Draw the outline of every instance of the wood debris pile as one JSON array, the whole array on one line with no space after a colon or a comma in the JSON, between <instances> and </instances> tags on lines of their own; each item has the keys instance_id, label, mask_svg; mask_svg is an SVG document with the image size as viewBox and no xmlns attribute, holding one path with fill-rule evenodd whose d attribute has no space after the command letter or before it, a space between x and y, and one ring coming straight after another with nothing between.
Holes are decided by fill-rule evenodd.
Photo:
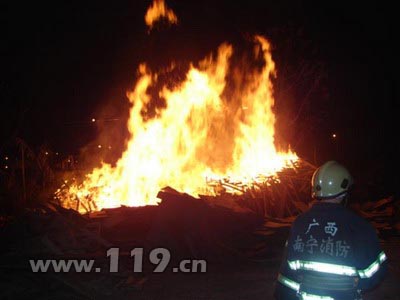
<instances>
[{"instance_id":1,"label":"wood debris pile","mask_svg":"<svg viewBox=\"0 0 400 300\"><path fill-rule=\"evenodd\" d=\"M0 269L2 270L1 281L8 288L0 290L0 299L10 299L25 293L45 299L47 294L51 300L56 294L58 299L104 299L112 295L118 299L132 298L132 294L141 290L152 277L151 271L138 274L132 273L132 259L129 251L136 247L143 247L146 253L152 249L160 247L169 249L175 259L185 258L204 259L209 262L224 263L251 260L255 261L280 260L282 253L282 248L288 234L289 228L297 215L309 207L309 181L314 168L304 163L290 169L286 169L279 173L279 179L265 177L265 181L243 191L242 195L234 195L220 189L218 196L201 196L197 198L166 188L159 192L160 204L156 206L134 207L123 207L93 212L82 215L71 209L66 209L54 203L28 210L16 217L2 217L0 229L2 244ZM64 273L51 272L42 274L33 273L30 268L29 259L69 259L73 258L88 259L96 259L96 264L106 270L109 262L105 252L112 247L120 247L120 269L118 273L103 272L87 274L74 272ZM383 236L399 236L400 226L400 204L391 197L379 201L366 203L358 208L358 212L371 221ZM141 299L137 293L134 299Z\"/></svg>"}]
</instances>

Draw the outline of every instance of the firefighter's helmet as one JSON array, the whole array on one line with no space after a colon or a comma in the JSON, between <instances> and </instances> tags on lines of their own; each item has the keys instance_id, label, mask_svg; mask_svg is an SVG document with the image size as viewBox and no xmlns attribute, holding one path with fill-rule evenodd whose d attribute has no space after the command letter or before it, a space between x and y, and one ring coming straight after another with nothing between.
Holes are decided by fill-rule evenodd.
<instances>
[{"instance_id":1,"label":"firefighter's helmet","mask_svg":"<svg viewBox=\"0 0 400 300\"><path fill-rule=\"evenodd\" d=\"M350 173L346 168L335 161L328 161L317 169L314 173L312 177L312 194L313 198L320 199L330 199L335 198L348 192L351 187L353 183L353 179Z\"/></svg>"}]
</instances>

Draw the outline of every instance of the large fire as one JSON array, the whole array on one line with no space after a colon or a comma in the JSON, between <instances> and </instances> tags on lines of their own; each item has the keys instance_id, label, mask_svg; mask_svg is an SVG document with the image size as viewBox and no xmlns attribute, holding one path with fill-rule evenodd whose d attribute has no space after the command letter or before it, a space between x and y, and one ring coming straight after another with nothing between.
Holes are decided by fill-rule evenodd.
<instances>
[{"instance_id":1,"label":"large fire","mask_svg":"<svg viewBox=\"0 0 400 300\"><path fill-rule=\"evenodd\" d=\"M163 86L159 91L159 98L165 99L165 105L155 109L155 115L150 113L150 107L154 101L148 91L159 81L159 74L151 72L145 64L140 65L138 79L134 88L127 95L132 105L128 125L131 137L122 156L114 166L105 163L90 172L81 183L71 183L64 193L58 192L63 205L84 212L88 210L125 206L141 206L158 203L157 194L164 186L170 186L180 191L195 195L212 193L206 183L210 180L221 180L225 178L249 184L264 176L273 176L278 171L291 165L298 157L290 151L280 153L274 145L275 116L272 110L274 103L272 79L275 74L275 65L272 59L269 42L263 36L255 36L254 41L254 55L263 63L251 71L244 71L231 65L233 50L231 45L221 44L215 57L211 55L199 63L197 67L191 66L184 81L173 87ZM77 206L77 201L90 198L92 202L91 207ZM227 86L227 76L233 74L236 79L236 86ZM225 93L228 88L231 92Z\"/></svg>"}]
</instances>

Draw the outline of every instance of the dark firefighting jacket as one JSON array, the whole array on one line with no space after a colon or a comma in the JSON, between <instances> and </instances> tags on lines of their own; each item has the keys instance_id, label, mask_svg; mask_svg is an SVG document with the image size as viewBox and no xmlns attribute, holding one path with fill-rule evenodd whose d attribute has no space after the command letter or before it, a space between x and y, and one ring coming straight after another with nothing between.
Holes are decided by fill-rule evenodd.
<instances>
[{"instance_id":1,"label":"dark firefighting jacket","mask_svg":"<svg viewBox=\"0 0 400 300\"><path fill-rule=\"evenodd\" d=\"M385 253L381 249L375 230L368 222L340 204L324 203L316 203L309 211L299 216L292 225L291 232L286 244L284 256L278 277L275 292L275 299L312 299L327 300L338 299L342 300L351 299L360 299L360 292L374 287L381 281L387 269Z\"/></svg>"}]
</instances>

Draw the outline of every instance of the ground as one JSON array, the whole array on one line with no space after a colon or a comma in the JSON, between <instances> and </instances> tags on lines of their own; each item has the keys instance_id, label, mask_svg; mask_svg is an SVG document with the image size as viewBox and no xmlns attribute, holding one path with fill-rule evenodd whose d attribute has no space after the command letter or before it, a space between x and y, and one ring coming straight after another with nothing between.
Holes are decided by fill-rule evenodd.
<instances>
[{"instance_id":1,"label":"ground","mask_svg":"<svg viewBox=\"0 0 400 300\"><path fill-rule=\"evenodd\" d=\"M225 207L211 206L187 196L174 195L171 200L165 201L158 206L149 206L138 208L123 207L99 212L92 215L81 215L75 211L53 205L27 210L21 215L2 219L0 230L0 299L74 299L79 300L88 299L99 300L113 298L117 300L134 299L140 300L231 299L246 300L271 299L285 244L294 216L286 218L261 218L253 213L236 212ZM389 272L381 285L364 296L365 300L385 299L389 300L400 299L400 236L396 226L392 226L394 218L391 200L385 199L365 209L363 213L378 230L382 246L388 258ZM101 268L100 272L33 273L29 261L33 259L59 259L95 260L95 267ZM151 250L160 247L170 249L171 259L164 273L154 273L155 266L149 262L148 255ZM173 269L183 259L207 260L207 269L205 273L173 273ZM143 271L133 274L133 261L129 250L144 247ZM110 259L106 257L107 250L116 247L120 249L118 272L109 273Z\"/></svg>"},{"instance_id":2,"label":"ground","mask_svg":"<svg viewBox=\"0 0 400 300\"><path fill-rule=\"evenodd\" d=\"M212 262L208 264L208 269L206 273L189 274L168 272L157 274L151 272L153 266L145 265L143 274L135 275L126 271L116 275L107 275L94 273L88 274L34 274L26 268L13 268L7 269L1 268L1 278L0 299L108 299L112 297L116 299L161 300L230 299L261 299L272 299L273 288L280 261L279 257L261 261L253 261L239 260L235 262L227 263ZM383 243L383 247L389 258L389 273L384 281L377 289L365 295L364 299L400 299L400 238L393 238ZM130 264L122 259L121 263Z\"/></svg>"}]
</instances>

